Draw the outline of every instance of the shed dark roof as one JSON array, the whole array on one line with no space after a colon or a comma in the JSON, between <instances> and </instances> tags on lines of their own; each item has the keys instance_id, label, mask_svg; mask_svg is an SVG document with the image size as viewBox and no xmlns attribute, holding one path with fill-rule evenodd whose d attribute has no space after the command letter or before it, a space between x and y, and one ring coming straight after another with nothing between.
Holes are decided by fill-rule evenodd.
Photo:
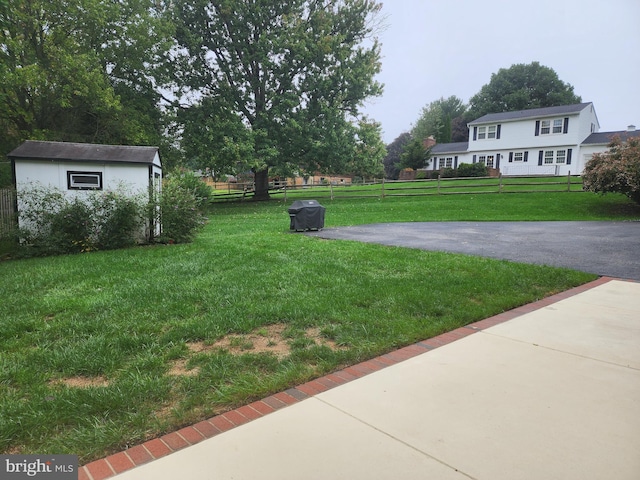
<instances>
[{"instance_id":1,"label":"shed dark roof","mask_svg":"<svg viewBox=\"0 0 640 480\"><path fill-rule=\"evenodd\" d=\"M11 159L57 160L130 163L152 164L158 151L158 147L144 146L131 146L109 145L64 142L34 141L28 140L7 155Z\"/></svg>"},{"instance_id":2,"label":"shed dark roof","mask_svg":"<svg viewBox=\"0 0 640 480\"><path fill-rule=\"evenodd\" d=\"M458 142L454 143L449 143L437 144L431 148L431 154L435 154L456 153L466 152L468 149L469 142Z\"/></svg>"},{"instance_id":3,"label":"shed dark roof","mask_svg":"<svg viewBox=\"0 0 640 480\"><path fill-rule=\"evenodd\" d=\"M583 103L563 106L547 107L532 109L517 111L487 114L469 123L469 125L488 123L492 123L502 121L517 120L537 117L542 117L560 115L575 114L580 112L593 103L589 102L587 103Z\"/></svg>"},{"instance_id":4,"label":"shed dark roof","mask_svg":"<svg viewBox=\"0 0 640 480\"><path fill-rule=\"evenodd\" d=\"M609 144L614 137L618 136L620 140L624 142L630 138L640 138L640 130L633 130L631 131L623 131L605 132L601 132L593 133L586 138L582 143L583 145L588 144Z\"/></svg>"}]
</instances>

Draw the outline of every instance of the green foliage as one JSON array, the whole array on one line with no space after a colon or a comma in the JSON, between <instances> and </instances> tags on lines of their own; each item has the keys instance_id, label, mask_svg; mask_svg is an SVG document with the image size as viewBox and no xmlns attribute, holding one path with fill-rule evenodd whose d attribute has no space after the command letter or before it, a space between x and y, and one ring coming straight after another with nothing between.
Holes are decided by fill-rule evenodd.
<instances>
[{"instance_id":1,"label":"green foliage","mask_svg":"<svg viewBox=\"0 0 640 480\"><path fill-rule=\"evenodd\" d=\"M415 137L409 143L405 144L404 150L400 156L400 160L399 167L402 168L420 169L426 166L430 154L430 150L425 148L422 139Z\"/></svg>"},{"instance_id":2,"label":"green foliage","mask_svg":"<svg viewBox=\"0 0 640 480\"><path fill-rule=\"evenodd\" d=\"M400 169L399 165L401 162L401 155L406 145L411 141L411 137L410 133L406 132L399 136L390 144L386 146L387 154L383 161L385 172L385 177L388 179L397 180L399 175Z\"/></svg>"},{"instance_id":3,"label":"green foliage","mask_svg":"<svg viewBox=\"0 0 640 480\"><path fill-rule=\"evenodd\" d=\"M630 138L624 143L617 136L609 145L609 152L594 154L592 158L586 165L582 175L584 190L602 194L609 193L622 193L640 205L640 137Z\"/></svg>"},{"instance_id":4,"label":"green foliage","mask_svg":"<svg viewBox=\"0 0 640 480\"><path fill-rule=\"evenodd\" d=\"M480 91L469 100L469 107L468 118L475 119L489 113L497 113L544 107L566 105L580 103L582 98L575 95L571 85L560 80L557 74L553 69L543 66L537 61L530 64L515 64L508 68L502 68L496 73L492 74L490 82L482 87Z\"/></svg>"},{"instance_id":5,"label":"green foliage","mask_svg":"<svg viewBox=\"0 0 640 480\"><path fill-rule=\"evenodd\" d=\"M159 200L160 217L162 226L162 232L158 241L168 243L187 243L193 240L199 228L203 226L205 221L202 209L207 199L198 195L206 192L202 185L210 192L209 187L200 179L190 172L182 172L166 179Z\"/></svg>"},{"instance_id":6,"label":"green foliage","mask_svg":"<svg viewBox=\"0 0 640 480\"><path fill-rule=\"evenodd\" d=\"M453 178L457 176L457 173L455 169L451 168L444 168L440 170L440 177L445 178Z\"/></svg>"},{"instance_id":7,"label":"green foliage","mask_svg":"<svg viewBox=\"0 0 640 480\"><path fill-rule=\"evenodd\" d=\"M488 173L486 165L482 163L469 164L465 163L458 164L457 172L456 176L461 177L484 177L488 175Z\"/></svg>"},{"instance_id":8,"label":"green foliage","mask_svg":"<svg viewBox=\"0 0 640 480\"><path fill-rule=\"evenodd\" d=\"M359 124L352 158L342 170L345 173L357 176L373 178L381 178L384 174L384 167L382 161L386 154L386 148L381 138L381 124L364 119Z\"/></svg>"},{"instance_id":9,"label":"green foliage","mask_svg":"<svg viewBox=\"0 0 640 480\"><path fill-rule=\"evenodd\" d=\"M160 98L154 86L164 84L160 69L164 67L171 38L171 30L156 2L149 0L133 0L126 2L105 2L98 0L32 0L27 2L12 1L0 14L5 24L0 31L0 154L6 153L26 139L125 144L160 144L163 126L157 105Z\"/></svg>"},{"instance_id":10,"label":"green foliage","mask_svg":"<svg viewBox=\"0 0 640 480\"><path fill-rule=\"evenodd\" d=\"M79 198L75 198L69 202L66 202L58 212L50 216L50 223L49 232L46 238L46 246L50 249L50 253L78 253L93 250L93 241L91 237L93 232L92 217L92 212L89 206Z\"/></svg>"},{"instance_id":11,"label":"green foliage","mask_svg":"<svg viewBox=\"0 0 640 480\"><path fill-rule=\"evenodd\" d=\"M0 161L0 188L8 188L13 186L13 182L11 172L11 166L10 162Z\"/></svg>"},{"instance_id":12,"label":"green foliage","mask_svg":"<svg viewBox=\"0 0 640 480\"><path fill-rule=\"evenodd\" d=\"M95 224L95 248L102 250L108 250L122 248L134 245L137 240L143 240L140 233L143 222L142 214L144 202L141 197L136 198L126 194L122 191L107 191L102 194L91 197L91 216Z\"/></svg>"},{"instance_id":13,"label":"green foliage","mask_svg":"<svg viewBox=\"0 0 640 480\"><path fill-rule=\"evenodd\" d=\"M421 115L411 132L412 136L420 140L433 136L438 143L449 143L453 141L452 136L454 120L460 118L466 111L466 106L462 100L454 95L446 99L444 97L432 102L423 108ZM462 141L457 139L454 141Z\"/></svg>"}]
</instances>

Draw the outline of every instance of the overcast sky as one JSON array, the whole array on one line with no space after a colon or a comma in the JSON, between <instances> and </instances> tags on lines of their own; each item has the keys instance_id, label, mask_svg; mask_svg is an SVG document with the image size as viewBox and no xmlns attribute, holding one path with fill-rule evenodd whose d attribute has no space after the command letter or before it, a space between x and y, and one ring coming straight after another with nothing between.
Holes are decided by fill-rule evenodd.
<instances>
[{"instance_id":1,"label":"overcast sky","mask_svg":"<svg viewBox=\"0 0 640 480\"><path fill-rule=\"evenodd\" d=\"M640 0L493 0L489 2L478 0L382 0L387 28L378 34L382 47L382 71L377 79L385 85L383 96L368 101L365 112L369 117L382 123L384 141L389 144L400 134L410 130L419 117L423 106L442 97L457 96L465 102L490 80L491 74L515 64L537 62L554 70L563 82L571 84L583 102L593 102L602 131L625 130L629 124L640 125Z\"/></svg>"}]
</instances>

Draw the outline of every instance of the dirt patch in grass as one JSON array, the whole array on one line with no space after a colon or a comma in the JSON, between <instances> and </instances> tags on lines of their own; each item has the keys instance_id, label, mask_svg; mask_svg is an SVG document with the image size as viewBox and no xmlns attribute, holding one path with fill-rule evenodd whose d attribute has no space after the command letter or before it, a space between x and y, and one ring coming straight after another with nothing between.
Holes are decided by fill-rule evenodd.
<instances>
[{"instance_id":1,"label":"dirt patch in grass","mask_svg":"<svg viewBox=\"0 0 640 480\"><path fill-rule=\"evenodd\" d=\"M291 352L291 347L290 343L292 339L285 335L288 325L280 323L258 328L245 335L232 334L224 337L211 344L207 344L203 342L196 342L186 343L191 353L206 353L211 351L223 349L235 355L247 353L272 353L280 359L287 357ZM327 346L333 350L342 349L336 343L324 337L317 326L304 330L304 336L313 341L314 344Z\"/></svg>"},{"instance_id":2,"label":"dirt patch in grass","mask_svg":"<svg viewBox=\"0 0 640 480\"><path fill-rule=\"evenodd\" d=\"M101 376L95 377L74 376L76 377L72 377L56 380L50 383L57 385L63 385L72 388L81 388L104 387L108 387L110 383L107 379Z\"/></svg>"},{"instance_id":3,"label":"dirt patch in grass","mask_svg":"<svg viewBox=\"0 0 640 480\"><path fill-rule=\"evenodd\" d=\"M171 362L171 367L168 374L174 376L196 376L200 371L198 367L192 368L191 369L187 368L188 359L179 359Z\"/></svg>"}]
</instances>

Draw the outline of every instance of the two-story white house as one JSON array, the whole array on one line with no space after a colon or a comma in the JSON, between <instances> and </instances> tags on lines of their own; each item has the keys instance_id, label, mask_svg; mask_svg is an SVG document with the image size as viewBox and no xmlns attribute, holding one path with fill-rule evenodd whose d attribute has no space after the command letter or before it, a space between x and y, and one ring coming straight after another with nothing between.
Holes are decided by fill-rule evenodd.
<instances>
[{"instance_id":1,"label":"two-story white house","mask_svg":"<svg viewBox=\"0 0 640 480\"><path fill-rule=\"evenodd\" d=\"M586 163L594 153L606 151L608 144L614 136L619 135L623 140L631 136L640 136L640 132L631 125L627 131L599 133L599 123L593 104L589 102L571 105L541 108L485 115L469 123L469 142L438 144L431 148L432 159L429 169L455 168L462 163L484 163L487 167L499 170L504 175L556 175L581 174Z\"/></svg>"}]
</instances>

